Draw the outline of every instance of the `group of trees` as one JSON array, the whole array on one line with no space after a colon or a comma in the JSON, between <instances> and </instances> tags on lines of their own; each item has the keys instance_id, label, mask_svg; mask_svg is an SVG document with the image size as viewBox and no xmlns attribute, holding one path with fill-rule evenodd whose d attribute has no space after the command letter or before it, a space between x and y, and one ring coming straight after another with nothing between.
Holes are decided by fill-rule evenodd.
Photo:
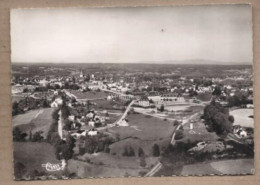
<instances>
[{"instance_id":1,"label":"group of trees","mask_svg":"<svg viewBox=\"0 0 260 185\"><path fill-rule=\"evenodd\" d=\"M81 137L80 139L81 145L79 151L80 149L80 155L82 155L86 153L90 153L91 154L97 152L104 152L108 153L110 152L109 145L113 143L114 142L113 138L110 137L106 135L100 134L101 135L93 136L89 136Z\"/></svg>"},{"instance_id":2,"label":"group of trees","mask_svg":"<svg viewBox=\"0 0 260 185\"><path fill-rule=\"evenodd\" d=\"M235 106L245 106L247 104L253 104L253 100L249 100L246 94L240 93L236 93L235 95L228 98L228 103L230 107Z\"/></svg>"},{"instance_id":3,"label":"group of trees","mask_svg":"<svg viewBox=\"0 0 260 185\"><path fill-rule=\"evenodd\" d=\"M208 105L204 108L204 112L203 117L205 120L205 124L208 126L209 130L216 132L219 135L224 135L230 132L231 132L233 123L234 121L234 117L233 119L230 115L229 117L229 110L223 107L218 103L217 103L214 101L212 101L210 105Z\"/></svg>"},{"instance_id":4,"label":"group of trees","mask_svg":"<svg viewBox=\"0 0 260 185\"><path fill-rule=\"evenodd\" d=\"M35 142L39 142L44 141L44 137L42 135L43 132L42 131L38 131L34 133L33 134L30 130L29 137L28 134L26 132L22 132L20 128L19 127L15 127L13 130L13 141L20 142L28 141Z\"/></svg>"},{"instance_id":5,"label":"group of trees","mask_svg":"<svg viewBox=\"0 0 260 185\"><path fill-rule=\"evenodd\" d=\"M59 139L55 145L55 150L56 158L59 160L63 159L68 160L72 158L74 153L73 149L75 146L75 140L72 136L68 135L66 138L66 140Z\"/></svg>"},{"instance_id":6,"label":"group of trees","mask_svg":"<svg viewBox=\"0 0 260 185\"><path fill-rule=\"evenodd\" d=\"M12 116L13 116L24 113L26 109L27 110L31 110L35 109L40 108L40 107L45 108L49 107L49 103L47 99L45 98L40 99L36 99L32 97L27 97L17 102L18 101L13 102L12 107Z\"/></svg>"},{"instance_id":7,"label":"group of trees","mask_svg":"<svg viewBox=\"0 0 260 185\"><path fill-rule=\"evenodd\" d=\"M27 133L23 133L20 129L19 127L15 127L13 130L13 141L17 141L21 142L22 141L26 141Z\"/></svg>"}]
</instances>

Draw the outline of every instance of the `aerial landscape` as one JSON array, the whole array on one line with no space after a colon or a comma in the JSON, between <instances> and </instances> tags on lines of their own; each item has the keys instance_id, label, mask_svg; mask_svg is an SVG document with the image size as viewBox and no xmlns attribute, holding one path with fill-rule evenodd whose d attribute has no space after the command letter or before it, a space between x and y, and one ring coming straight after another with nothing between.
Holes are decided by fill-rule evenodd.
<instances>
[{"instance_id":1,"label":"aerial landscape","mask_svg":"<svg viewBox=\"0 0 260 185\"><path fill-rule=\"evenodd\" d=\"M188 176L219 175L254 175L254 111L251 9L249 5L210 5L206 6L105 8L23 9L11 10L12 68L11 75L14 179L20 180L72 179L81 178Z\"/></svg>"},{"instance_id":2,"label":"aerial landscape","mask_svg":"<svg viewBox=\"0 0 260 185\"><path fill-rule=\"evenodd\" d=\"M198 175L207 173L216 174L232 174L249 173L253 166L253 107L252 66L173 65L163 64L154 65L140 64L43 64L13 64L12 88L14 139L14 157L18 175L39 178L43 175L59 178L66 176L75 178L92 177L137 176L147 176ZM40 165L47 162L58 164L61 159L66 163L65 171L49 171ZM198 165L200 170L194 170Z\"/></svg>"}]
</instances>

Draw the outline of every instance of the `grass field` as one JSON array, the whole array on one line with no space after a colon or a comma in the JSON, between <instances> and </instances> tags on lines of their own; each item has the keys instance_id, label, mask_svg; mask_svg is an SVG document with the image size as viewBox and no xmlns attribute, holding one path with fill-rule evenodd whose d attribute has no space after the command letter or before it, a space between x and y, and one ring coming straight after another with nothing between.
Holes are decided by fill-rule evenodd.
<instances>
[{"instance_id":1,"label":"grass field","mask_svg":"<svg viewBox=\"0 0 260 185\"><path fill-rule=\"evenodd\" d=\"M34 133L38 131L43 131L42 137L43 135L44 139L46 137L50 126L52 122L52 114L54 110L54 108L48 108L46 109L42 109L34 110L27 112L28 113L18 115L13 118L13 125L14 127L18 127L20 128L22 132L26 132L29 135L30 130L33 134Z\"/></svg>"},{"instance_id":2,"label":"grass field","mask_svg":"<svg viewBox=\"0 0 260 185\"><path fill-rule=\"evenodd\" d=\"M142 148L147 156L152 156L152 146L156 143L161 147L159 148L165 147L169 144L173 132L175 128L172 122L168 121L164 121L161 119L156 118L147 116L140 114L128 114L129 126L127 127L115 127L107 130L108 132L115 136L117 133L120 138L120 141L116 142L110 146L111 154L116 153L116 155L121 155L124 151L125 146L130 146L134 149L136 154L137 154L139 148Z\"/></svg>"},{"instance_id":3,"label":"grass field","mask_svg":"<svg viewBox=\"0 0 260 185\"><path fill-rule=\"evenodd\" d=\"M106 98L108 95L108 93L101 91L97 92L99 91L93 91L83 92L75 90L67 90L74 95L79 99L89 99L89 100L93 99L97 99Z\"/></svg>"},{"instance_id":4,"label":"grass field","mask_svg":"<svg viewBox=\"0 0 260 185\"><path fill-rule=\"evenodd\" d=\"M129 122L129 126L127 127L116 127L109 129L112 133L117 133L120 135L120 139L123 139L131 136L132 137L136 137L143 140L158 140L166 138L171 137L172 133L174 129L173 122L169 121L164 121L164 120L149 116L146 116L142 114L129 114L127 117Z\"/></svg>"},{"instance_id":5,"label":"grass field","mask_svg":"<svg viewBox=\"0 0 260 185\"><path fill-rule=\"evenodd\" d=\"M230 114L234 116L235 121L233 125L238 125L246 127L250 127L254 128L254 120L255 119L248 117L254 115L254 109L238 109L231 111Z\"/></svg>"},{"instance_id":6,"label":"grass field","mask_svg":"<svg viewBox=\"0 0 260 185\"><path fill-rule=\"evenodd\" d=\"M58 174L61 172L47 172L45 168L42 167L42 164L46 164L48 162L55 164L60 163L60 161L56 159L55 155L55 151L53 146L47 143L41 142L42 143L34 142L14 142L13 146L14 150L14 162L20 162L24 164L28 172L36 170L40 172L42 171L47 173L50 174Z\"/></svg>"},{"instance_id":7,"label":"grass field","mask_svg":"<svg viewBox=\"0 0 260 185\"><path fill-rule=\"evenodd\" d=\"M93 155L89 154L86 153L86 154L80 157L79 158L85 161L91 161L91 163L96 164L102 164L108 167L120 168L123 169L127 168L132 169L130 168L139 170L144 168L140 166L140 161L139 157L133 157L117 156L111 155L107 153L98 153ZM157 157L148 157L144 160L146 160L146 168L150 168L151 166L155 164L158 159Z\"/></svg>"},{"instance_id":8,"label":"grass field","mask_svg":"<svg viewBox=\"0 0 260 185\"><path fill-rule=\"evenodd\" d=\"M124 169L116 167L108 167L104 165L89 164L89 163L81 161L75 160L69 160L68 163L68 168L71 173L75 173L80 178L88 178L86 177L93 178L113 177L136 176L139 176L139 172L140 172L144 171L142 169L130 168L124 168Z\"/></svg>"},{"instance_id":9,"label":"grass field","mask_svg":"<svg viewBox=\"0 0 260 185\"><path fill-rule=\"evenodd\" d=\"M187 124L183 126L184 130L184 138L180 141L186 141L190 140L191 142L200 141L215 141L219 138L216 134L215 132L208 132L206 128L204 123L200 120L198 120L193 123L193 127L192 131L190 128L190 124Z\"/></svg>"},{"instance_id":10,"label":"grass field","mask_svg":"<svg viewBox=\"0 0 260 185\"><path fill-rule=\"evenodd\" d=\"M205 175L216 174L221 175L219 174L231 175L248 174L252 174L254 169L254 160L252 159L238 159L234 160L227 160L217 161L209 163L210 162L195 164L189 165L185 165L182 170L181 175Z\"/></svg>"},{"instance_id":11,"label":"grass field","mask_svg":"<svg viewBox=\"0 0 260 185\"><path fill-rule=\"evenodd\" d=\"M212 94L210 93L200 93L197 95L197 99L201 100L202 101L210 101L210 100L212 96Z\"/></svg>"}]
</instances>

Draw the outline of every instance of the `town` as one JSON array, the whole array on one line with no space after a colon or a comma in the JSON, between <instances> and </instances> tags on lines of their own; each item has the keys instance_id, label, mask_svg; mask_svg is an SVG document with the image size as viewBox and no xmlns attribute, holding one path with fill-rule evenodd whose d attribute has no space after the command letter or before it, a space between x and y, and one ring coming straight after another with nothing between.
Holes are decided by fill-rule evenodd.
<instances>
[{"instance_id":1,"label":"town","mask_svg":"<svg viewBox=\"0 0 260 185\"><path fill-rule=\"evenodd\" d=\"M164 176L182 175L235 174L251 174L254 167L254 118L252 65L222 65L140 64L103 64L99 63L77 64L44 64L12 63L12 107L14 151L14 171L16 179L58 179L96 177ZM47 168L45 163L56 164L59 168Z\"/></svg>"}]
</instances>

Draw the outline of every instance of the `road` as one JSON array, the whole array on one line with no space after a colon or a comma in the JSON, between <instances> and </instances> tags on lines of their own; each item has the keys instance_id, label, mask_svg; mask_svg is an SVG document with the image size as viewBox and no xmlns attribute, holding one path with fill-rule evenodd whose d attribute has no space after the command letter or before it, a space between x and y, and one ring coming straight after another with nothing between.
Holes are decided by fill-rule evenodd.
<instances>
[{"instance_id":1,"label":"road","mask_svg":"<svg viewBox=\"0 0 260 185\"><path fill-rule=\"evenodd\" d=\"M195 117L201 113L200 111L200 113L196 113L188 118L188 119L183 120L183 122L179 125L178 126L173 132L173 134L171 140L171 144L174 145L175 143L175 137L176 131L180 129L180 127L184 125L194 118ZM162 167L162 163L159 161L145 176L145 177L149 177L152 176L159 171Z\"/></svg>"},{"instance_id":2,"label":"road","mask_svg":"<svg viewBox=\"0 0 260 185\"><path fill-rule=\"evenodd\" d=\"M173 146L175 143L175 139L176 131L180 129L181 127L182 126L186 124L196 117L196 116L200 114L201 112L197 113L196 113L191 116L187 119L183 120L181 124L179 125L178 126L174 131L172 136L171 143Z\"/></svg>"},{"instance_id":3,"label":"road","mask_svg":"<svg viewBox=\"0 0 260 185\"><path fill-rule=\"evenodd\" d=\"M61 139L63 139L63 127L62 118L62 114L61 109L58 114L59 115L58 126L58 133Z\"/></svg>"},{"instance_id":4,"label":"road","mask_svg":"<svg viewBox=\"0 0 260 185\"><path fill-rule=\"evenodd\" d=\"M147 177L151 177L152 176L160 170L162 166L162 164L163 163L159 162L144 176Z\"/></svg>"},{"instance_id":5,"label":"road","mask_svg":"<svg viewBox=\"0 0 260 185\"><path fill-rule=\"evenodd\" d=\"M173 121L177 120L173 118L168 118L159 116L154 114L150 114L146 112L136 109L134 109L134 111L142 114L151 116L157 118L165 120L163 119L165 119Z\"/></svg>"},{"instance_id":6,"label":"road","mask_svg":"<svg viewBox=\"0 0 260 185\"><path fill-rule=\"evenodd\" d=\"M126 117L128 112L129 112L131 107L135 102L135 100L132 100L132 101L127 107L125 111L121 117L120 116L119 120L115 121L115 122L104 127L97 128L98 131L103 130L114 127L115 126L119 124L117 123L120 123L124 118L125 120L125 116Z\"/></svg>"},{"instance_id":7,"label":"road","mask_svg":"<svg viewBox=\"0 0 260 185\"><path fill-rule=\"evenodd\" d=\"M131 106L135 103L135 100L132 100L131 103L130 102L126 109L124 113L121 117L116 123L117 125L121 124L119 123L124 120L127 115L127 114L130 110Z\"/></svg>"}]
</instances>

